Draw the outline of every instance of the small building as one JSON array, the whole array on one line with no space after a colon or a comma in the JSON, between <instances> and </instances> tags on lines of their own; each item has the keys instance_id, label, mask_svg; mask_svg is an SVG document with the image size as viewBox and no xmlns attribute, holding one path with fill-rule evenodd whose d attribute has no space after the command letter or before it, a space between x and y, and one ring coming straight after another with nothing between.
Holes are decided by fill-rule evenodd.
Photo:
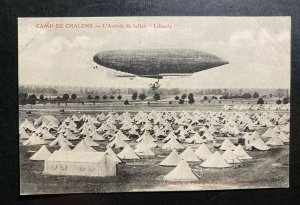
<instances>
[{"instance_id":1,"label":"small building","mask_svg":"<svg viewBox=\"0 0 300 205\"><path fill-rule=\"evenodd\" d=\"M59 151L55 151L44 163L44 173L51 175L64 175L87 176L97 176L102 177L109 176L113 176L117 175L117 161L116 163L108 153L102 152L81 152Z\"/></svg>"}]
</instances>

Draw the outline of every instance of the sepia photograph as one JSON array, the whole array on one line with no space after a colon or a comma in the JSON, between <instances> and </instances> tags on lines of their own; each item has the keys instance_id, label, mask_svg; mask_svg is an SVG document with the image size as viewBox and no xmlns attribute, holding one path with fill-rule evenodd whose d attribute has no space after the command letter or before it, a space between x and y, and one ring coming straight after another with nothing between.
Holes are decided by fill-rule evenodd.
<instances>
[{"instance_id":1,"label":"sepia photograph","mask_svg":"<svg viewBox=\"0 0 300 205\"><path fill-rule=\"evenodd\" d=\"M19 147L20 195L29 195L81 193L144 192L226 190L271 188L289 188L291 51L291 17L174 17L100 17L18 18L18 73Z\"/></svg>"}]
</instances>

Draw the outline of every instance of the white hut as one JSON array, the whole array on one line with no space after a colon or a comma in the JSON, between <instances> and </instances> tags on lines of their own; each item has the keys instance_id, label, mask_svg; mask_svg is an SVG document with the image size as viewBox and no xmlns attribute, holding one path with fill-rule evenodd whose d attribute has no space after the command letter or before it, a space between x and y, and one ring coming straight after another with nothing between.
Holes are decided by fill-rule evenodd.
<instances>
[{"instance_id":1,"label":"white hut","mask_svg":"<svg viewBox=\"0 0 300 205\"><path fill-rule=\"evenodd\" d=\"M107 153L103 152L83 152L55 151L44 163L44 173L51 175L64 175L93 176L102 177L109 176L113 176L117 175L117 164Z\"/></svg>"}]
</instances>

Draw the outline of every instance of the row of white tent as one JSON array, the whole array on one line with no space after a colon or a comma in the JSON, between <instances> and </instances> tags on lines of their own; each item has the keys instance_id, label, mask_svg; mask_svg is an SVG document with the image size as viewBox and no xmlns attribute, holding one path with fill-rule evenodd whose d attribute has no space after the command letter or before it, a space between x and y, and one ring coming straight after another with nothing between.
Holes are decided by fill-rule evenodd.
<instances>
[{"instance_id":1,"label":"row of white tent","mask_svg":"<svg viewBox=\"0 0 300 205\"><path fill-rule=\"evenodd\" d=\"M260 110L264 110L279 111L277 110L284 111L289 111L290 109L290 103L286 104L264 104L258 105L243 104L229 105L227 104L222 107L223 110L238 110L242 111L243 110L248 111L253 110L255 111Z\"/></svg>"},{"instance_id":2,"label":"row of white tent","mask_svg":"<svg viewBox=\"0 0 300 205\"><path fill-rule=\"evenodd\" d=\"M193 180L197 180L198 176L192 171L188 164L188 163L195 162L197 163L203 161L200 166L204 168L227 168L232 166L232 164L237 164L241 163L245 160L250 160L253 158L247 154L241 145L236 146L233 151L231 147L226 149L222 155L217 150L213 153L209 150L206 144L202 144L195 152L189 145L180 155L174 148L171 152L160 164L162 166L175 166L175 168L168 174L163 178L166 180L177 180L182 181ZM136 160L141 158L140 156L144 155L151 156L155 156L151 149L145 146L137 146L136 150L134 150L127 144L125 148L121 152L117 154L108 146L105 152L106 153L111 156L113 160L117 163L121 162L125 159L132 159ZM96 152L93 148L88 145L83 139L73 150L66 144L62 145L57 152L63 151L64 152ZM35 154L30 157L30 160L47 160L52 154L44 144Z\"/></svg>"},{"instance_id":3,"label":"row of white tent","mask_svg":"<svg viewBox=\"0 0 300 205\"><path fill-rule=\"evenodd\" d=\"M83 115L79 118L75 115L68 117L64 120L60 126L66 127L67 123L71 123L70 127L74 130L76 126L75 122L81 121L88 122L92 124L105 124L118 125L122 125L121 129L125 130L129 128L131 124L139 125L143 125L149 123L153 125L164 125L168 123L172 123L172 125L186 125L184 126L192 125L209 124L222 126L228 122L232 123L233 122L240 126L274 126L277 124L286 124L289 120L289 114L286 113L282 115L276 113L270 112L257 113L241 112L201 112L197 111L193 112L189 112L183 111L179 113L166 111L162 112L152 111L150 113L146 113L140 110L135 116L131 116L127 111L121 114L110 112L106 115L104 113L98 114L95 118L90 115ZM58 120L53 119L54 117L50 115L42 116L34 121L34 126L39 125L40 126L47 122L49 128L55 128L60 124ZM28 125L29 130L35 131L35 127ZM20 125L23 126L29 123L26 121Z\"/></svg>"},{"instance_id":4,"label":"row of white tent","mask_svg":"<svg viewBox=\"0 0 300 205\"><path fill-rule=\"evenodd\" d=\"M116 116L112 114L110 116L104 121L100 123L91 116L86 117L83 124L80 128L77 127L75 114L72 118L68 117L59 127L56 122L52 121L48 122L44 121L37 130L33 124L26 119L20 126L19 131L22 139L28 139L30 135L26 134L28 130L37 134L43 135L45 139L52 139L55 137L51 135L50 130L55 130L59 133L63 133L68 139L77 139L79 138L73 134L87 135L96 140L104 140L104 136L114 136L117 131L121 135L123 135L120 130L127 133L129 135L134 135L139 136L140 133L146 131L152 131L156 137L158 136L162 136L166 137L170 132L180 133L182 137L201 131L205 132L207 138L211 139L211 135L217 132L233 135L241 134L240 127L241 125L257 126L250 120L255 120L260 124L268 125L268 127L274 126L274 129L287 133L289 133L289 116L283 114L280 118L278 115L267 115L271 120L266 120L267 117L263 115L252 115L251 117L244 119L239 115L226 115L228 120L223 122L225 124L205 123L201 130L199 127L195 127L190 124L185 125L181 125L176 129L173 124L167 121L163 124L159 125L155 125L151 122L147 121L139 127L135 122L127 119L127 121L123 121L119 130L116 126ZM285 126L281 125L281 129L279 125L275 125L270 121L276 118L286 122ZM214 126L220 127L219 124L222 128L218 130ZM102 125L97 128L94 123L97 121L96 125ZM97 133L105 133L102 137ZM217 117L220 118L219 114ZM223 117L224 120L226 117Z\"/></svg>"}]
</instances>

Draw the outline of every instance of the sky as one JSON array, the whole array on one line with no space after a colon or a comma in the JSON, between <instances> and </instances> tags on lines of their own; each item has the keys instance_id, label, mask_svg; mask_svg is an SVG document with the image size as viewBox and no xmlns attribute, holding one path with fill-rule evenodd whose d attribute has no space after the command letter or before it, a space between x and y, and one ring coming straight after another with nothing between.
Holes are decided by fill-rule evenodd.
<instances>
[{"instance_id":1,"label":"sky","mask_svg":"<svg viewBox=\"0 0 300 205\"><path fill-rule=\"evenodd\" d=\"M97 65L99 69L91 69L96 65L93 61L93 56L100 51L119 49L179 48L186 49L193 49L213 54L226 60L229 64L196 73L189 77L166 79L161 80L162 87L175 88L290 88L290 38L291 22L290 17L102 17L88 18L20 18L18 24L19 74L19 85L28 85L82 86L111 87L148 88L148 84L152 83L156 80L137 77L132 80L125 78L115 78L116 71ZM128 24L145 24L147 28L108 28L96 27L104 24L120 24L124 26ZM69 24L92 24L93 28L65 28ZM172 25L172 28L153 28L153 24ZM52 24L54 28L39 28L47 23ZM63 24L64 28L55 28L56 24Z\"/></svg>"}]
</instances>

